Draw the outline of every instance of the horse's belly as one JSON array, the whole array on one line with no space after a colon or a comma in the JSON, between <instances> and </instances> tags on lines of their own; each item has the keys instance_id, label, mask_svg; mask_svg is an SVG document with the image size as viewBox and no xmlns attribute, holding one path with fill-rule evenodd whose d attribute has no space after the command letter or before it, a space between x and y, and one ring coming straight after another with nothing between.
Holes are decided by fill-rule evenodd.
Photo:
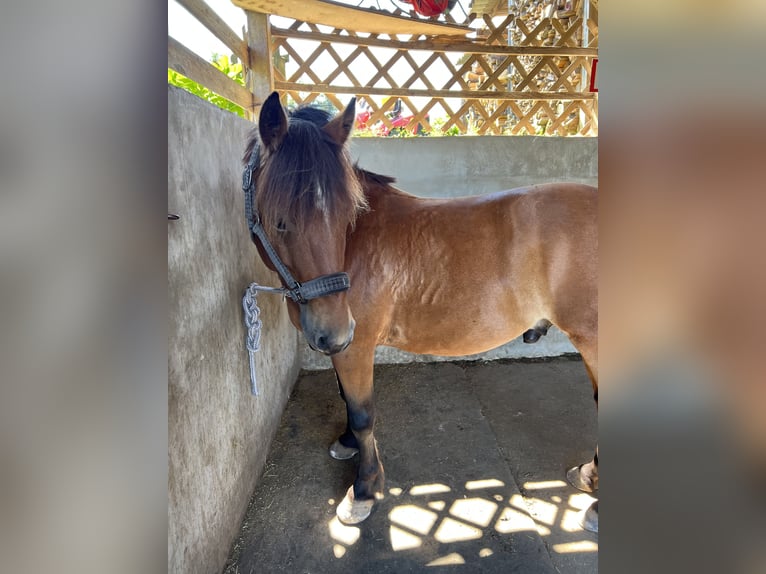
<instances>
[{"instance_id":1,"label":"horse's belly","mask_svg":"<svg viewBox=\"0 0 766 574\"><path fill-rule=\"evenodd\" d=\"M493 349L519 336L534 323L518 317L512 317L483 310L477 312L461 313L454 311L434 312L430 310L423 313L414 313L403 319L393 323L383 344L413 353L449 356L459 356L480 353Z\"/></svg>"}]
</instances>

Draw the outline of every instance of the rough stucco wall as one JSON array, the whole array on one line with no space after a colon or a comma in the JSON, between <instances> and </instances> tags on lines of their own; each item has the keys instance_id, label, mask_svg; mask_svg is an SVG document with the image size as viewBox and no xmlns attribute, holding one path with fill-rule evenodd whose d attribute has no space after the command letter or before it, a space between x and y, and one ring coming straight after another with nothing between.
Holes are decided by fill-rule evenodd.
<instances>
[{"instance_id":1,"label":"rough stucco wall","mask_svg":"<svg viewBox=\"0 0 766 574\"><path fill-rule=\"evenodd\" d=\"M598 142L596 138L519 136L489 136L485 137L399 138L352 138L351 154L365 169L396 177L398 187L412 194L425 197L453 197L486 193L537 183L567 181L596 185L598 180Z\"/></svg>"},{"instance_id":2,"label":"rough stucco wall","mask_svg":"<svg viewBox=\"0 0 766 574\"><path fill-rule=\"evenodd\" d=\"M168 571L187 574L220 572L236 535L299 368L298 334L290 323L282 299L266 294L258 298L263 326L261 349L257 356L257 371L261 396L251 397L241 304L244 288L254 280L264 284L276 284L275 275L263 266L244 226L240 160L251 124L178 89L168 87L168 211L181 215L178 221L168 223L169 354L168 359L168 461Z\"/></svg>"},{"instance_id":3,"label":"rough stucco wall","mask_svg":"<svg viewBox=\"0 0 766 574\"><path fill-rule=\"evenodd\" d=\"M493 136L489 137L398 138L352 138L351 153L362 168L397 178L396 186L412 194L424 197L454 197L486 193L538 183L564 181L598 185L598 142L596 138L577 138ZM468 359L488 359L555 356L576 351L564 334L552 327L548 335L535 344L524 344L520 338L486 353L464 357ZM376 352L376 363L450 360L432 355L415 355L387 347L379 347ZM309 370L331 368L330 359L313 351L301 340L302 368Z\"/></svg>"}]
</instances>

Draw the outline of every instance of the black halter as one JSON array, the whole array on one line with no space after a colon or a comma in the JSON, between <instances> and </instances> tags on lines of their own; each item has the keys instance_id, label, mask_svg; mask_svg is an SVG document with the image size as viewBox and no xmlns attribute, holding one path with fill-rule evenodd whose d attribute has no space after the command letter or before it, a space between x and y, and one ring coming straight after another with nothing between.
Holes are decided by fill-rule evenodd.
<instances>
[{"instance_id":1,"label":"black halter","mask_svg":"<svg viewBox=\"0 0 766 574\"><path fill-rule=\"evenodd\" d=\"M256 236L286 287L282 289L262 288L262 290L281 292L297 303L304 304L312 299L344 291L350 289L350 280L347 273L343 272L320 276L301 284L295 279L281 260L268 240L258 213L252 206L255 171L260 164L260 155L257 141L253 147L249 161L243 172L243 189L245 196L245 215L247 224L254 244Z\"/></svg>"}]
</instances>

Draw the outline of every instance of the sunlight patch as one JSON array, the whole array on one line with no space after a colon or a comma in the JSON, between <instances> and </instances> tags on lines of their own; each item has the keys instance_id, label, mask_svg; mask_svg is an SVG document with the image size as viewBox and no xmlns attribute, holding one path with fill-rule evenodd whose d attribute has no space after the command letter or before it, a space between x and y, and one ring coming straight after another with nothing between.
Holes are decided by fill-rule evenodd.
<instances>
[{"instance_id":1,"label":"sunlight patch","mask_svg":"<svg viewBox=\"0 0 766 574\"><path fill-rule=\"evenodd\" d=\"M477 528L447 517L443 519L433 537L438 541L444 543L476 539L481 538L482 534L481 530Z\"/></svg>"},{"instance_id":2,"label":"sunlight patch","mask_svg":"<svg viewBox=\"0 0 766 574\"><path fill-rule=\"evenodd\" d=\"M519 494L513 494L509 500L509 504L514 507L518 509L523 511L527 511L527 506L525 501L523 497Z\"/></svg>"},{"instance_id":3,"label":"sunlight patch","mask_svg":"<svg viewBox=\"0 0 766 574\"><path fill-rule=\"evenodd\" d=\"M554 524L558 513L558 508L555 504L535 498L531 497L526 499L528 509L531 516L537 521L542 522L550 526Z\"/></svg>"},{"instance_id":4,"label":"sunlight patch","mask_svg":"<svg viewBox=\"0 0 766 574\"><path fill-rule=\"evenodd\" d=\"M421 546L422 542L420 538L397 527L392 525L390 528L390 538L392 547L394 551L400 551L415 548Z\"/></svg>"},{"instance_id":5,"label":"sunlight patch","mask_svg":"<svg viewBox=\"0 0 766 574\"><path fill-rule=\"evenodd\" d=\"M347 526L341 523L335 515L329 522L328 525L330 533L332 539L348 546L352 545L357 542L361 533L359 527L353 526Z\"/></svg>"},{"instance_id":6,"label":"sunlight patch","mask_svg":"<svg viewBox=\"0 0 766 574\"><path fill-rule=\"evenodd\" d=\"M438 517L435 513L418 506L412 505L403 505L393 508L389 514L390 520L408 528L422 535L428 534L434 525Z\"/></svg>"},{"instance_id":7,"label":"sunlight patch","mask_svg":"<svg viewBox=\"0 0 766 574\"><path fill-rule=\"evenodd\" d=\"M335 544L333 547L333 553L336 558L341 558L346 552L346 548L343 546L339 544Z\"/></svg>"},{"instance_id":8,"label":"sunlight patch","mask_svg":"<svg viewBox=\"0 0 766 574\"><path fill-rule=\"evenodd\" d=\"M426 564L426 566L435 566L454 565L458 565L465 564L465 559L458 553L452 553L446 556L438 558Z\"/></svg>"},{"instance_id":9,"label":"sunlight patch","mask_svg":"<svg viewBox=\"0 0 766 574\"><path fill-rule=\"evenodd\" d=\"M501 488L506 485L501 481L493 478L494 479L487 479L470 481L466 482L465 487L468 490L472 490L494 488Z\"/></svg>"},{"instance_id":10,"label":"sunlight patch","mask_svg":"<svg viewBox=\"0 0 766 574\"><path fill-rule=\"evenodd\" d=\"M454 516L461 519L483 527L488 526L492 519L498 507L496 503L480 498L472 498L470 499L464 499L456 500L452 505L449 512Z\"/></svg>"},{"instance_id":11,"label":"sunlight patch","mask_svg":"<svg viewBox=\"0 0 766 574\"><path fill-rule=\"evenodd\" d=\"M507 507L503 510L494 527L496 531L504 534L525 531L533 531L537 528L529 515L513 508Z\"/></svg>"},{"instance_id":12,"label":"sunlight patch","mask_svg":"<svg viewBox=\"0 0 766 574\"><path fill-rule=\"evenodd\" d=\"M583 530L580 520L581 511L577 511L569 509L566 509L563 514L561 522L561 529L567 532L582 532Z\"/></svg>"},{"instance_id":13,"label":"sunlight patch","mask_svg":"<svg viewBox=\"0 0 766 574\"><path fill-rule=\"evenodd\" d=\"M558 544L554 544L552 547L555 552L560 553L596 552L598 549L598 545L594 542L587 540L583 540L579 541Z\"/></svg>"},{"instance_id":14,"label":"sunlight patch","mask_svg":"<svg viewBox=\"0 0 766 574\"><path fill-rule=\"evenodd\" d=\"M551 480L549 481L526 482L522 485L523 490L532 490L549 489L567 487L567 483L561 480Z\"/></svg>"},{"instance_id":15,"label":"sunlight patch","mask_svg":"<svg viewBox=\"0 0 766 574\"><path fill-rule=\"evenodd\" d=\"M410 495L416 496L423 495L450 492L451 489L446 485L438 483L429 484L419 485L413 486L410 490Z\"/></svg>"},{"instance_id":16,"label":"sunlight patch","mask_svg":"<svg viewBox=\"0 0 766 574\"><path fill-rule=\"evenodd\" d=\"M568 503L569 507L579 510L584 510L592 504L595 499L590 495L586 493L577 493L569 496Z\"/></svg>"},{"instance_id":17,"label":"sunlight patch","mask_svg":"<svg viewBox=\"0 0 766 574\"><path fill-rule=\"evenodd\" d=\"M438 511L442 511L446 507L446 503L443 501L433 501L428 503L428 506L433 509Z\"/></svg>"}]
</instances>

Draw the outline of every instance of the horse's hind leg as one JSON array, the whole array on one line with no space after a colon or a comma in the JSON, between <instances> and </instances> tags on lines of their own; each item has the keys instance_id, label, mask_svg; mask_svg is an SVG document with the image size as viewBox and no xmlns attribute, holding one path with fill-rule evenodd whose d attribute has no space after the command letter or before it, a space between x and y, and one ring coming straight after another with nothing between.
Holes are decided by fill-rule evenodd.
<instances>
[{"instance_id":1,"label":"horse's hind leg","mask_svg":"<svg viewBox=\"0 0 766 574\"><path fill-rule=\"evenodd\" d=\"M584 492L595 492L598 488L598 447L597 445L593 460L570 469L567 473L567 480L575 487ZM598 409L598 391L597 368L596 363L597 359L596 342L590 343L580 340L575 336L572 341L575 346L580 352L593 387L594 395L594 399Z\"/></svg>"},{"instance_id":2,"label":"horse's hind leg","mask_svg":"<svg viewBox=\"0 0 766 574\"><path fill-rule=\"evenodd\" d=\"M358 350L353 343L347 350L333 357L333 363L340 382L343 397L346 402L348 418L348 427L359 451L359 463L356 480L348 490L343 500L336 509L337 517L345 524L356 524L362 522L370 515L376 499L383 497L384 471L379 456L373 430L375 417L373 394L373 373L374 349ZM339 441L341 445L351 448L351 438L344 433Z\"/></svg>"},{"instance_id":3,"label":"horse's hind leg","mask_svg":"<svg viewBox=\"0 0 766 574\"><path fill-rule=\"evenodd\" d=\"M581 355L593 387L595 403L598 408L597 335L586 337L570 334L570 339ZM594 456L591 461L569 469L566 476L571 485L585 492L595 492L598 488L598 444ZM582 522L584 529L593 532L598 532L598 501L594 501L584 514Z\"/></svg>"}]
</instances>

